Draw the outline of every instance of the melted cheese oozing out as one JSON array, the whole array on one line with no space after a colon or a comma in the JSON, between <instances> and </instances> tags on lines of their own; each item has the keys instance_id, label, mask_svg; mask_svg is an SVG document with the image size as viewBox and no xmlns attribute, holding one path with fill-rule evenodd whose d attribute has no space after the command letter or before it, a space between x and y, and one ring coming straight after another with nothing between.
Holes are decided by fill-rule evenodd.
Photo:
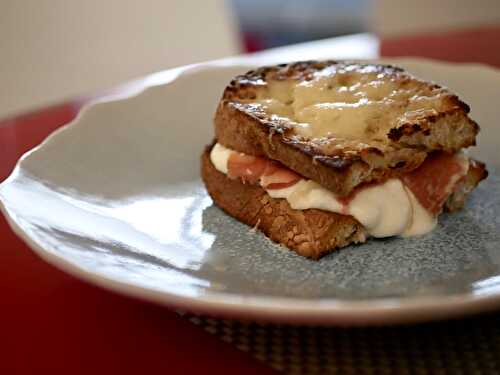
<instances>
[{"instance_id":1,"label":"melted cheese oozing out","mask_svg":"<svg viewBox=\"0 0 500 375\"><path fill-rule=\"evenodd\" d=\"M391 74L370 70L369 66L360 72L347 69L337 69L330 67L315 73L310 81L276 80L267 82L267 89L260 92L258 98L252 101L271 117L277 116L288 120L292 127L294 133L308 139L332 136L344 138L369 139L384 140L390 128L396 127L401 123L426 115L434 114L440 110L442 90L418 85L404 87L395 82Z\"/></svg>"},{"instance_id":2,"label":"melted cheese oozing out","mask_svg":"<svg viewBox=\"0 0 500 375\"><path fill-rule=\"evenodd\" d=\"M397 235L409 236L425 234L433 229L437 223L437 219L425 210L411 192L399 179L389 179L384 183L364 188L358 192L346 206L341 202L334 193L326 189L312 180L301 179L300 181L289 187L281 189L264 189L271 197L286 199L293 209L301 210L314 208L346 215L351 215L362 224L369 234L375 237L387 237ZM231 153L236 152L216 143L210 154L210 159L217 170L227 175L227 164Z\"/></svg>"},{"instance_id":3,"label":"melted cheese oozing out","mask_svg":"<svg viewBox=\"0 0 500 375\"><path fill-rule=\"evenodd\" d=\"M214 165L217 170L227 175L228 173L228 161L230 156L233 151L217 143L212 149L210 156L212 164Z\"/></svg>"}]
</instances>

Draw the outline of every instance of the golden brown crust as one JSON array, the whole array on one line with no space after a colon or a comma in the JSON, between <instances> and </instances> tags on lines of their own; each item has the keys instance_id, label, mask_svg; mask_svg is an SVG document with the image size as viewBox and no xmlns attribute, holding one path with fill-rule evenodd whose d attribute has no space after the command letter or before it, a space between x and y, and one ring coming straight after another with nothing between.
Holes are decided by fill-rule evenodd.
<instances>
[{"instance_id":1,"label":"golden brown crust","mask_svg":"<svg viewBox=\"0 0 500 375\"><path fill-rule=\"evenodd\" d=\"M316 260L337 248L344 247L351 243L365 241L364 229L353 217L314 209L300 210L293 210L285 199L272 199L260 186L244 184L239 180L233 180L216 170L209 158L209 146L202 156L202 178L209 193L216 204L230 215L250 226L255 227L266 234L273 241L286 246L299 254Z\"/></svg>"},{"instance_id":2,"label":"golden brown crust","mask_svg":"<svg viewBox=\"0 0 500 375\"><path fill-rule=\"evenodd\" d=\"M257 69L235 78L225 90L216 112L215 119L216 137L221 144L248 154L275 159L299 173L317 182L341 196L347 195L359 184L374 181L378 181L407 172L419 166L430 151L441 150L452 152L474 144L479 127L467 115L469 108L453 94L438 85L419 80L398 68L385 65L363 64L329 61L320 62L308 61ZM384 139L347 139L339 137L326 137L315 139L305 139L291 131L290 122L282 118L269 116L260 106L252 102L268 89L268 82L293 80L304 81L311 80L315 73L325 68L344 69L360 74L383 75L395 86L412 93L416 92L429 100L433 99L433 108L422 111L406 111L397 125L389 129Z\"/></svg>"}]
</instances>

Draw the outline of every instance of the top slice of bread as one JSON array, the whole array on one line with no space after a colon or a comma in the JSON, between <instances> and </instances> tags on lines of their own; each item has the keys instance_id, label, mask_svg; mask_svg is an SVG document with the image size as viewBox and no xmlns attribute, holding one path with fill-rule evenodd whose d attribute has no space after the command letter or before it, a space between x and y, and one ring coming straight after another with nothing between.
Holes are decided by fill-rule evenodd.
<instances>
[{"instance_id":1,"label":"top slice of bread","mask_svg":"<svg viewBox=\"0 0 500 375\"><path fill-rule=\"evenodd\" d=\"M474 144L479 127L468 115L469 107L450 91L436 84L423 81L394 66L328 61L321 62L307 61L261 68L236 77L226 88L215 115L216 140L225 146L247 154L275 159L300 174L317 182L340 196L348 195L359 184L383 180L416 169L432 151L456 152Z\"/></svg>"}]
</instances>

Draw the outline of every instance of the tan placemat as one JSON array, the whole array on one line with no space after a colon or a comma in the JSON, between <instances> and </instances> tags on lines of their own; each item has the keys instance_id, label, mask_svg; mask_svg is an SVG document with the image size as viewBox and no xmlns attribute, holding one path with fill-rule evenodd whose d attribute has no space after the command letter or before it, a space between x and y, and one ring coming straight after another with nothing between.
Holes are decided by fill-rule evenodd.
<instances>
[{"instance_id":1,"label":"tan placemat","mask_svg":"<svg viewBox=\"0 0 500 375\"><path fill-rule=\"evenodd\" d=\"M500 374L500 314L480 316L468 319L409 326L369 328L336 328L291 326L234 321L186 314L185 318L211 333L273 367L288 374Z\"/></svg>"}]
</instances>

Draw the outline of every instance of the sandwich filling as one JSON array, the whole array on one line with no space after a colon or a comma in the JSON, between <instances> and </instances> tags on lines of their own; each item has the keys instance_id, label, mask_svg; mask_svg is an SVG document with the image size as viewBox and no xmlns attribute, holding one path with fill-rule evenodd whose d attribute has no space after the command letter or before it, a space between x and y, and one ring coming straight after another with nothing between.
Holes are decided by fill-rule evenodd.
<instances>
[{"instance_id":1,"label":"sandwich filling","mask_svg":"<svg viewBox=\"0 0 500 375\"><path fill-rule=\"evenodd\" d=\"M244 154L227 148L218 143L211 150L210 159L216 169L233 179L239 178L244 183L259 184L271 197L286 199L292 208L297 210L318 209L352 216L361 223L369 234L375 237L385 237L397 235L410 236L425 234L433 229L437 223L437 216L441 211L446 200L454 190L457 184L467 173L469 166L469 159L461 153L453 155L441 153L429 156L423 164L415 170L398 178L391 178L381 183L369 184L356 188L351 194L345 197L340 197L317 183L301 176L277 162L269 159Z\"/></svg>"}]
</instances>

